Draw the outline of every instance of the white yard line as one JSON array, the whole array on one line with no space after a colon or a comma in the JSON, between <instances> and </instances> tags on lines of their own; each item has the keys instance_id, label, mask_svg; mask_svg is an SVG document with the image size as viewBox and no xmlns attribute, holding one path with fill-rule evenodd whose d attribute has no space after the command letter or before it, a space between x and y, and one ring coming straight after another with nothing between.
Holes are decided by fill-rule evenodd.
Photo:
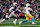
<instances>
[{"instance_id":1,"label":"white yard line","mask_svg":"<svg viewBox=\"0 0 40 27\"><path fill-rule=\"evenodd\" d=\"M27 26L36 26L40 27L40 25L19 25L15 26L0 26L1 27L16 27Z\"/></svg>"},{"instance_id":2,"label":"white yard line","mask_svg":"<svg viewBox=\"0 0 40 27\"><path fill-rule=\"evenodd\" d=\"M0 26L1 27L19 27L17 26Z\"/></svg>"},{"instance_id":3,"label":"white yard line","mask_svg":"<svg viewBox=\"0 0 40 27\"><path fill-rule=\"evenodd\" d=\"M40 25L20 25L23 26L40 26Z\"/></svg>"}]
</instances>

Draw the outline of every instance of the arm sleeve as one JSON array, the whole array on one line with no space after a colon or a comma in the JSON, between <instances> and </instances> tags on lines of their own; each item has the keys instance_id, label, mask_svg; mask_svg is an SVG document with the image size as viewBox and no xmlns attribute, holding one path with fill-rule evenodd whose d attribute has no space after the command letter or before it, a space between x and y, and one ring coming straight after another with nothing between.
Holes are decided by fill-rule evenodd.
<instances>
[{"instance_id":1,"label":"arm sleeve","mask_svg":"<svg viewBox=\"0 0 40 27\"><path fill-rule=\"evenodd\" d=\"M30 10L31 11L33 11L31 7Z\"/></svg>"},{"instance_id":2,"label":"arm sleeve","mask_svg":"<svg viewBox=\"0 0 40 27\"><path fill-rule=\"evenodd\" d=\"M14 10L14 7L11 7L9 10L10 13L13 8Z\"/></svg>"},{"instance_id":3,"label":"arm sleeve","mask_svg":"<svg viewBox=\"0 0 40 27\"><path fill-rule=\"evenodd\" d=\"M21 12L21 10L17 9L15 10Z\"/></svg>"}]
</instances>

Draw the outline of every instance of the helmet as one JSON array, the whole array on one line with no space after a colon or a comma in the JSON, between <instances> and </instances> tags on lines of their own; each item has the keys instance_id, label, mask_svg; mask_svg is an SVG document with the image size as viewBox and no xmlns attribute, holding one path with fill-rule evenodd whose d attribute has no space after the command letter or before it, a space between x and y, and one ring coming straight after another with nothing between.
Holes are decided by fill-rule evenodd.
<instances>
[{"instance_id":1,"label":"helmet","mask_svg":"<svg viewBox=\"0 0 40 27\"><path fill-rule=\"evenodd\" d=\"M14 2L13 5L16 5L18 3Z\"/></svg>"},{"instance_id":2,"label":"helmet","mask_svg":"<svg viewBox=\"0 0 40 27\"><path fill-rule=\"evenodd\" d=\"M29 2L28 4L27 2L26 7L30 6Z\"/></svg>"}]
</instances>

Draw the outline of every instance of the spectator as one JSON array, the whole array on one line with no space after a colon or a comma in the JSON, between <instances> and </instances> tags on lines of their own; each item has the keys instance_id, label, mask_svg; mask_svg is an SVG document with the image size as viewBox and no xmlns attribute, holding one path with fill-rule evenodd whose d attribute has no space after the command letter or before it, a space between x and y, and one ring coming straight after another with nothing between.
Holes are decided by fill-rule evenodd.
<instances>
[{"instance_id":1,"label":"spectator","mask_svg":"<svg viewBox=\"0 0 40 27\"><path fill-rule=\"evenodd\" d=\"M0 19L1 17L1 10L0 12Z\"/></svg>"}]
</instances>

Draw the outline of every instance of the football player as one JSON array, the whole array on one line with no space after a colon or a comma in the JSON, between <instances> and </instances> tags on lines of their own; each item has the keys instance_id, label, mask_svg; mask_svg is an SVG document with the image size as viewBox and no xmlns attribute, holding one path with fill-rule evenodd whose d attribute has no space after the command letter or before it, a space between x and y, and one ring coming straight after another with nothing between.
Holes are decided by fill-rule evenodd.
<instances>
[{"instance_id":1,"label":"football player","mask_svg":"<svg viewBox=\"0 0 40 27\"><path fill-rule=\"evenodd\" d=\"M12 22L16 25L16 22L19 16L20 15L18 15L20 11L19 9L16 9L17 3L15 1L13 4L13 8L12 6L9 10L10 14L8 18L10 18L9 19L13 16L16 17L15 21ZM4 21L5 21L6 18L7 20L7 17L8 15L7 14L5 19L1 20L0 23ZM18 11L19 11L19 12L18 12Z\"/></svg>"},{"instance_id":2,"label":"football player","mask_svg":"<svg viewBox=\"0 0 40 27\"><path fill-rule=\"evenodd\" d=\"M9 19L10 18L13 16L17 18L12 22L16 25L16 22L19 17L19 12L21 12L20 8L19 10L20 7L17 8L17 3L15 1L13 4L13 8L12 6L9 10L9 12L11 12L11 14L9 15Z\"/></svg>"},{"instance_id":3,"label":"football player","mask_svg":"<svg viewBox=\"0 0 40 27\"><path fill-rule=\"evenodd\" d=\"M26 19L27 20L21 21L20 20L19 25L22 23L26 22L30 19L28 18L32 18L32 24L36 24L34 22L34 15L33 17L30 13L30 11L34 11L30 8L30 4L28 3L27 2L26 6L23 11L25 13Z\"/></svg>"}]
</instances>

